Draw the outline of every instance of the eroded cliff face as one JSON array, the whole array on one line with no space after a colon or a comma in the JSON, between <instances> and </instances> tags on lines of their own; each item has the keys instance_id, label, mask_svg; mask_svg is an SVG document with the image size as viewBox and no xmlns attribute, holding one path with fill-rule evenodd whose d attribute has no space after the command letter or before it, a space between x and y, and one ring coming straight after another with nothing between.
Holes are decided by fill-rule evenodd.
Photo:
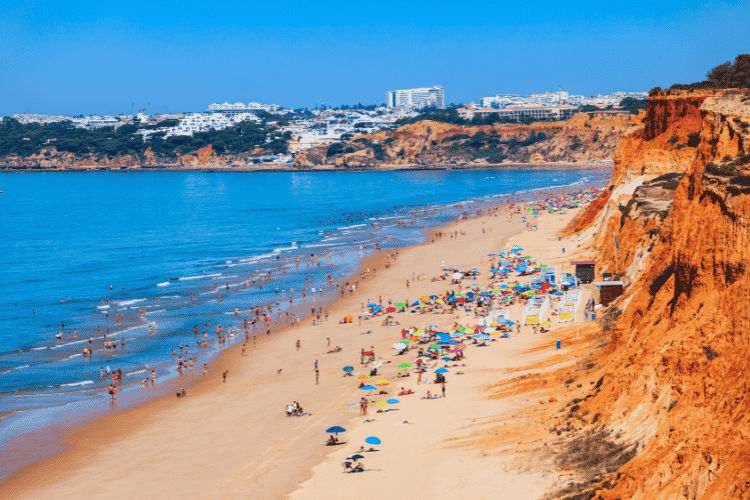
<instances>
[{"instance_id":1,"label":"eroded cliff face","mask_svg":"<svg viewBox=\"0 0 750 500\"><path fill-rule=\"evenodd\" d=\"M578 233L582 248L586 246L597 253L597 272L619 273L626 283L630 284L644 271L645 261L657 240L658 233L669 223L666 219L678 178L688 170L698 150L703 126L701 107L706 100L720 98L726 91L661 92L648 98L648 106L642 124L638 123L628 128L614 155L614 166L610 189L606 202L593 204L567 229L567 234ZM615 247L615 235L620 247L618 251Z\"/></svg>"},{"instance_id":2,"label":"eroded cliff face","mask_svg":"<svg viewBox=\"0 0 750 500\"><path fill-rule=\"evenodd\" d=\"M649 117L642 132L643 142L655 141L666 135L700 129L699 143L692 149L689 163L676 167L675 176L683 175L674 193L671 211L664 212L665 189L655 185L672 183L668 177L636 186L621 213L600 211L599 217L603 239L620 233L620 249L643 251L638 269L631 269L629 294L614 305L623 310L611 333L611 343L598 359L606 375L600 387L581 403L580 421L603 422L624 442L637 443L641 451L593 496L599 500L633 499L642 500L683 498L707 500L750 499L750 365L750 215L750 96L731 92L701 93L697 125L693 115L697 101L693 95L680 104L680 95L660 95L649 99ZM627 151L619 151L619 177L613 191L643 175L644 160L636 153L624 162ZM606 258L609 247L599 238L599 249ZM638 242L639 233L648 242L648 248ZM649 156L652 148L640 148Z\"/></svg>"},{"instance_id":3,"label":"eroded cliff face","mask_svg":"<svg viewBox=\"0 0 750 500\"><path fill-rule=\"evenodd\" d=\"M497 124L493 126L463 126L426 120L401 127L394 131L382 131L375 134L355 136L337 154L331 154L327 146L321 146L300 151L295 158L294 165L301 168L325 165L348 167L371 167L385 164L401 165L533 163L564 161L584 162L611 159L623 134L633 122L634 117L629 115L590 115L583 112L563 122L542 122L529 125L511 124Z\"/></svg>"}]
</instances>

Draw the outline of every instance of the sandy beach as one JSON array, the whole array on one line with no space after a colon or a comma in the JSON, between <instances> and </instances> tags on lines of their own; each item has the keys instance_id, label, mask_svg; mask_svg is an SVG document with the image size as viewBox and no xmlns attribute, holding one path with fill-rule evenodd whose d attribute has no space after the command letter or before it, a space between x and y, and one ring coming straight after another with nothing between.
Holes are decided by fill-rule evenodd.
<instances>
[{"instance_id":1,"label":"sandy beach","mask_svg":"<svg viewBox=\"0 0 750 500\"><path fill-rule=\"evenodd\" d=\"M509 219L507 209L494 216L481 216L442 228L443 238L399 251L399 257L385 269L386 251L372 257L362 265L378 271L362 282L356 292L331 303L329 321L314 326L312 318L249 342L246 357L236 345L211 365L209 376L190 387L188 398L162 397L71 430L60 438L68 450L20 471L0 485L1 498L207 498L374 498L427 495L431 498L540 498L566 481L570 473L555 470L533 450L542 445L539 415L528 408L539 407L539 394L524 393L494 397L493 387L525 374L559 370L587 354L583 344L591 328L586 327L581 306L575 322L563 328L553 319L552 332L534 335L531 326L482 348L469 345L462 361L435 364L448 367L445 398L424 400L425 393L440 394L441 384L418 384L416 372L407 378L395 378L402 362L414 363L415 353L397 357L392 345L401 338L401 328L436 326L439 331L449 331L453 324L475 323L473 314L393 314L399 326L382 326L382 317L358 322L362 304L373 302L393 303L460 289L446 281L432 282L444 266L459 264L461 269L479 268L482 274L475 280L483 290L489 283L489 255L517 243L538 261L568 272L572 251L556 236L578 210L560 214L540 214L534 221L539 230L528 232L517 214ZM371 350L383 364L374 380L390 380L386 395L371 394L373 402L395 397L401 402L384 408L394 410L380 413L373 403L364 417L356 404L363 395L356 377L370 370L359 362L360 349ZM367 436L376 436L383 442L364 454L365 474L343 474L342 461L365 445ZM345 428L338 446L325 447L326 429L337 424ZM301 417L286 417L285 407L297 400L307 413ZM519 322L523 305L511 305L511 319ZM344 377L343 366L354 366L354 377ZM414 390L413 395L397 396L401 387ZM338 323L347 314L356 318L351 324ZM590 298L591 288L583 288L583 303ZM316 359L320 370L319 384L314 380ZM555 340L564 340L562 350L555 349ZM459 231L459 237L449 238L448 231ZM342 352L326 353L336 345ZM226 383L220 375L228 369Z\"/></svg>"}]
</instances>

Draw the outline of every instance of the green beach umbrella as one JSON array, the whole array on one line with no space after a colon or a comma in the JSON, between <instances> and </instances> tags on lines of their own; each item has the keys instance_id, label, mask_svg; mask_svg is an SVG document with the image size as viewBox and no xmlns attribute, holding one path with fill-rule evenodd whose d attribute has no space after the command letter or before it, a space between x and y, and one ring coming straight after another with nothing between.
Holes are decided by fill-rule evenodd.
<instances>
[{"instance_id":1,"label":"green beach umbrella","mask_svg":"<svg viewBox=\"0 0 750 500\"><path fill-rule=\"evenodd\" d=\"M402 302L400 302L395 304L396 307L406 307L406 303Z\"/></svg>"},{"instance_id":2,"label":"green beach umbrella","mask_svg":"<svg viewBox=\"0 0 750 500\"><path fill-rule=\"evenodd\" d=\"M404 369L412 367L412 365L408 363L403 363L399 365L398 366L398 367Z\"/></svg>"}]
</instances>

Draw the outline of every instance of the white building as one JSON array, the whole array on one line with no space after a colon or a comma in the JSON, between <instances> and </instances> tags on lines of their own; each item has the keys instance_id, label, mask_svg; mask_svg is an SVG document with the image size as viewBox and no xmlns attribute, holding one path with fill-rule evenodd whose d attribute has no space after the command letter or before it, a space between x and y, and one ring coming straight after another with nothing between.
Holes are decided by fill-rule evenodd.
<instances>
[{"instance_id":1,"label":"white building","mask_svg":"<svg viewBox=\"0 0 750 500\"><path fill-rule=\"evenodd\" d=\"M418 88L390 91L386 93L386 108L414 108L432 106L439 108L445 108L444 90L442 86L437 86L429 88Z\"/></svg>"},{"instance_id":2,"label":"white building","mask_svg":"<svg viewBox=\"0 0 750 500\"><path fill-rule=\"evenodd\" d=\"M243 102L239 102L232 104L226 102L222 104L213 103L208 106L208 111L212 113L219 113L228 116L232 116L244 113L255 113L266 112L273 113L279 110L279 106L275 104L266 105L254 102L249 102L246 106Z\"/></svg>"}]
</instances>

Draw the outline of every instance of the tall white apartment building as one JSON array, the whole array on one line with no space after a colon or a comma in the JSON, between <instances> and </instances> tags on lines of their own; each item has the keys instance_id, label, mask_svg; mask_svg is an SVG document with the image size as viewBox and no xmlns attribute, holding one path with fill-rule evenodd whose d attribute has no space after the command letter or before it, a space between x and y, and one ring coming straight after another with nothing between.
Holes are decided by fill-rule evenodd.
<instances>
[{"instance_id":1,"label":"tall white apartment building","mask_svg":"<svg viewBox=\"0 0 750 500\"><path fill-rule=\"evenodd\" d=\"M430 106L434 106L438 108L445 108L444 90L442 86L435 86L430 88L419 88L390 91L386 93L386 107L391 108L413 108Z\"/></svg>"}]
</instances>

